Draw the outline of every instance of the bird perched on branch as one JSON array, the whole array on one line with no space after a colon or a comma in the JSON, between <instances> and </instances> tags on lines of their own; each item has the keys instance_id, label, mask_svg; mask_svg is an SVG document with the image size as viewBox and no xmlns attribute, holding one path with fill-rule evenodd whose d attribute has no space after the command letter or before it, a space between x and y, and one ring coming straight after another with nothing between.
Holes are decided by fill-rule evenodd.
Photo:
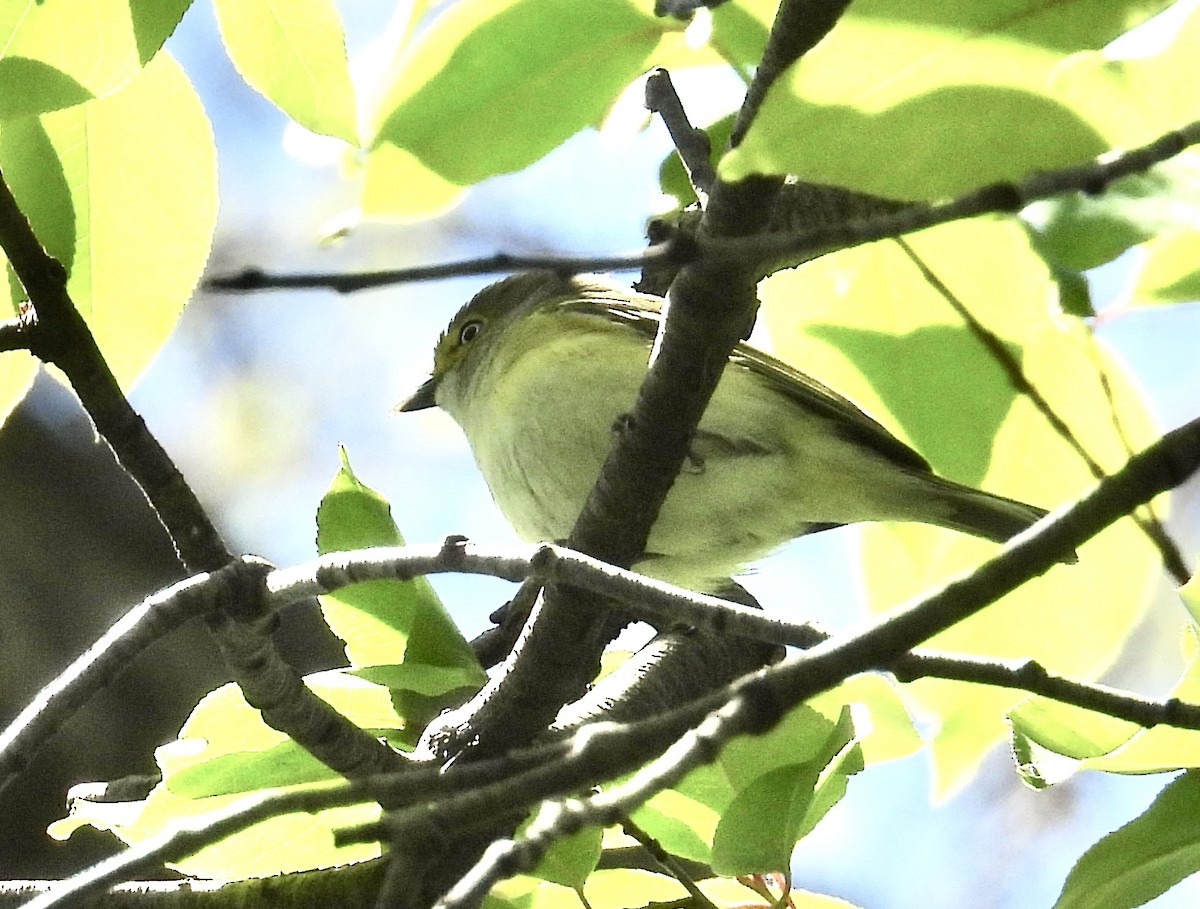
<instances>
[{"instance_id":1,"label":"bird perched on branch","mask_svg":"<svg viewBox=\"0 0 1200 909\"><path fill-rule=\"evenodd\" d=\"M726 587L729 578L785 542L815 530L861 521L910 521L931 524L1001 542L1026 529L1046 513L1043 509L938 477L923 458L850 401L787 364L744 343L736 347L690 444L686 463L667 496L635 571L692 589L711 593ZM633 406L662 317L663 300L593 276L563 277L547 270L512 276L484 288L455 315L436 345L432 377L397 408L405 412L439 406L460 424L497 505L521 537L528 542L566 540L612 444L614 427Z\"/></svg>"}]
</instances>

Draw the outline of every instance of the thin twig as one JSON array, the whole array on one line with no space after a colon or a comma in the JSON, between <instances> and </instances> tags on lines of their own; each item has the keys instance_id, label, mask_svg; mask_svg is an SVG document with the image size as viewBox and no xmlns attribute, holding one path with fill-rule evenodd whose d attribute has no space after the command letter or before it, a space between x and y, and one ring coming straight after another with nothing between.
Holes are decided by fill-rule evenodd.
<instances>
[{"instance_id":1,"label":"thin twig","mask_svg":"<svg viewBox=\"0 0 1200 909\"><path fill-rule=\"evenodd\" d=\"M1122 154L1107 154L1086 164L1041 172L1017 181L994 183L939 204L914 204L901 210L805 230L782 231L746 236L677 236L638 252L612 256L580 257L495 255L430 266L353 274L311 273L276 275L251 268L237 275L211 278L204 285L213 290L250 291L285 289L328 289L343 293L397 284L475 274L490 274L537 268L568 274L586 271L637 270L650 263L686 264L705 257L716 263L738 264L766 272L839 250L899 236L957 220L991 214L1015 213L1034 201L1074 192L1098 194L1111 182L1161 163L1200 141L1200 120L1163 135L1145 146Z\"/></svg>"},{"instance_id":2,"label":"thin twig","mask_svg":"<svg viewBox=\"0 0 1200 909\"><path fill-rule=\"evenodd\" d=\"M1190 580L1191 572L1179 547L1168 531L1164 521L1152 501L1146 503L1133 518L1158 546L1167 570L1180 585ZM1112 425L1127 456L1131 456L1134 450L1126 433L1116 402L1106 366L1095 353L1096 337L1092 334L1094 361L1097 377L1112 417Z\"/></svg>"},{"instance_id":3,"label":"thin twig","mask_svg":"<svg viewBox=\"0 0 1200 909\"><path fill-rule=\"evenodd\" d=\"M238 274L211 278L204 282L205 289L212 291L246 292L289 289L327 289L343 294L381 287L461 276L498 274L534 269L555 271L566 275L584 272L618 271L639 269L648 261L667 261L676 256L686 256L686 250L677 244L666 242L643 250L606 256L577 257L544 255L521 255L502 253L436 265L351 274L325 273L270 274L258 269L247 269Z\"/></svg>"},{"instance_id":4,"label":"thin twig","mask_svg":"<svg viewBox=\"0 0 1200 909\"><path fill-rule=\"evenodd\" d=\"M676 857L667 852L658 841L639 826L631 818L627 817L620 822L624 832L638 842L642 847L664 871L677 880L692 897L692 905L698 909L718 909L715 905L704 893Z\"/></svg>"},{"instance_id":5,"label":"thin twig","mask_svg":"<svg viewBox=\"0 0 1200 909\"><path fill-rule=\"evenodd\" d=\"M783 0L779 7L760 61L734 123L730 138L730 148L738 146L753 122L769 89L789 67L797 61L832 29L851 0Z\"/></svg>"},{"instance_id":6,"label":"thin twig","mask_svg":"<svg viewBox=\"0 0 1200 909\"><path fill-rule=\"evenodd\" d=\"M24 346L44 362L61 367L100 436L109 444L122 467L135 480L169 535L181 561L192 571L217 570L233 558L181 474L124 396L66 288L66 273L61 264L46 252L0 174L0 244L32 305L33 312L23 318Z\"/></svg>"},{"instance_id":7,"label":"thin twig","mask_svg":"<svg viewBox=\"0 0 1200 909\"><path fill-rule=\"evenodd\" d=\"M702 208L706 207L709 194L716 179L716 174L710 159L711 145L708 136L704 131L692 126L667 70L660 67L652 71L647 78L645 88L645 105L648 110L660 116L669 133L689 180Z\"/></svg>"},{"instance_id":8,"label":"thin twig","mask_svg":"<svg viewBox=\"0 0 1200 909\"><path fill-rule=\"evenodd\" d=\"M718 634L809 649L829 639L829 634L808 623L788 622L740 604L686 590L602 563L578 553L546 544L523 558L505 550L489 551L458 540L459 553L445 558L446 547L410 546L336 553L311 562L271 573L267 581L276 608L296 598L329 592L350 583L450 570L513 578L525 570L528 575L588 590L619 602L634 616L654 624L681 624ZM1181 713L1171 701L1156 701L1055 675L1028 660L1020 663L916 650L885 667L903 679L930 676L1024 690L1148 726L1167 724L1200 729L1200 707L1188 707ZM1059 534L1049 533L1058 520L1047 518L1030 529L1031 538L1053 547Z\"/></svg>"},{"instance_id":9,"label":"thin twig","mask_svg":"<svg viewBox=\"0 0 1200 909\"><path fill-rule=\"evenodd\" d=\"M136 654L194 617L213 612L227 596L221 591L233 582L233 574L247 569L247 562L238 561L212 574L203 573L193 576L149 597L117 621L81 656L53 681L44 687L0 735L0 790L7 786L28 763L36 752L93 693L102 689L123 671ZM254 561L251 570L270 566Z\"/></svg>"}]
</instances>

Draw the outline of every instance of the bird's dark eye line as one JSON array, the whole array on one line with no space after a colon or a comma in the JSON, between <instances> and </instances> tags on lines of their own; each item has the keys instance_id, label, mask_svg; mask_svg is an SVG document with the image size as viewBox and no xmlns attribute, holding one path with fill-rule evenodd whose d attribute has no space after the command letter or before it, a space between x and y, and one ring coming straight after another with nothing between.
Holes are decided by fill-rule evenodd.
<instances>
[{"instance_id":1,"label":"bird's dark eye line","mask_svg":"<svg viewBox=\"0 0 1200 909\"><path fill-rule=\"evenodd\" d=\"M482 326L481 322L477 320L472 320L463 325L460 330L459 339L460 344L466 344L471 342L478 334Z\"/></svg>"}]
</instances>

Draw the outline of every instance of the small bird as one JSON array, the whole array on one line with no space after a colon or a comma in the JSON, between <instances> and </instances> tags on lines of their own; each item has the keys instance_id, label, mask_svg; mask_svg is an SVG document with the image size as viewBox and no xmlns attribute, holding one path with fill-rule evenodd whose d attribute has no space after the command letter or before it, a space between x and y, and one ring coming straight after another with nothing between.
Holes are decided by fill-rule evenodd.
<instances>
[{"instance_id":1,"label":"small bird","mask_svg":"<svg viewBox=\"0 0 1200 909\"><path fill-rule=\"evenodd\" d=\"M926 460L844 397L783 362L743 343L736 346L692 441L684 466L665 501L636 572L703 593L728 589L729 579L785 542L816 530L862 521L910 521L930 524L1001 542L1021 532L1047 513L1039 508L935 476ZM435 347L432 377L396 409L407 412L439 406L460 424L497 505L521 538L528 542L566 540L612 444L614 427L633 406L662 317L662 299L594 276L563 277L547 270L508 277L483 289L455 315Z\"/></svg>"}]
</instances>

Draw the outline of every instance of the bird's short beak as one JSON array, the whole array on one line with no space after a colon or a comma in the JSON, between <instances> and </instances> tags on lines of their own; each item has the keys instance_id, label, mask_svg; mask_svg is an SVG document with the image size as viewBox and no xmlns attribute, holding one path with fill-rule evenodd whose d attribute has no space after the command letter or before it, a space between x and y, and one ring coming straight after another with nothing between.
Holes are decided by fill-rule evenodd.
<instances>
[{"instance_id":1,"label":"bird's short beak","mask_svg":"<svg viewBox=\"0 0 1200 909\"><path fill-rule=\"evenodd\" d=\"M408 398L396 406L395 410L399 412L411 412L431 408L437 406L435 398L438 382L434 376L425 382Z\"/></svg>"}]
</instances>

